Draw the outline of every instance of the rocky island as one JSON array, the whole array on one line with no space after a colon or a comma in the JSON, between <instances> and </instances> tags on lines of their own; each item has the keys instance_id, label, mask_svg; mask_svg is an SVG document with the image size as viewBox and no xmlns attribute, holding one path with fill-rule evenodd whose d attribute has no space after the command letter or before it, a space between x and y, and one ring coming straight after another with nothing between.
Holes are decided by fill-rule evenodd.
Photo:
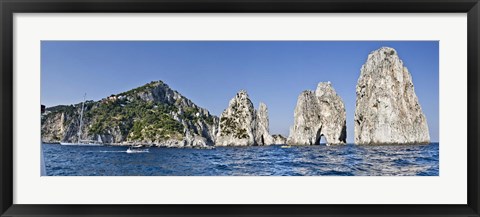
<instances>
[{"instance_id":1,"label":"rocky island","mask_svg":"<svg viewBox=\"0 0 480 217\"><path fill-rule=\"evenodd\" d=\"M369 54L366 63L362 66L360 75L356 88L356 105L354 121L355 144L363 145L384 144L425 144L430 142L429 131L426 118L422 110L417 97L415 93L411 75L394 49L387 47L383 47Z\"/></svg>"},{"instance_id":2,"label":"rocky island","mask_svg":"<svg viewBox=\"0 0 480 217\"><path fill-rule=\"evenodd\" d=\"M287 140L287 144L292 145L318 145L322 136L325 137L327 145L331 145L346 144L346 112L344 104L341 98L337 94L330 82L320 82L315 92L310 90L303 91L298 98L296 107L294 113L294 124L290 130L290 134Z\"/></svg>"},{"instance_id":3,"label":"rocky island","mask_svg":"<svg viewBox=\"0 0 480 217\"><path fill-rule=\"evenodd\" d=\"M274 143L275 144L287 144L287 138L286 138L283 136L279 134L275 134L273 135L272 135Z\"/></svg>"},{"instance_id":4,"label":"rocky island","mask_svg":"<svg viewBox=\"0 0 480 217\"><path fill-rule=\"evenodd\" d=\"M198 106L161 81L155 81L143 86L119 94L113 95L98 101L86 101L83 118L83 126L80 137L86 140L94 140L104 144L119 145L127 145L133 143L141 143L158 146L175 147L202 147L214 145L218 122L218 118L212 115L205 109ZM79 129L79 115L82 107L80 103L75 105L64 105L47 108L45 113L42 117L42 142L77 142Z\"/></svg>"},{"instance_id":5,"label":"rocky island","mask_svg":"<svg viewBox=\"0 0 480 217\"><path fill-rule=\"evenodd\" d=\"M230 100L228 108L224 110L220 117L217 135L215 145L218 146L241 146L264 145L270 145L274 144L274 139L269 133L269 126L268 111L267 107L264 103L260 103L259 110L255 111L254 107L249 98L248 93L244 90L242 90L237 93L235 97Z\"/></svg>"}]
</instances>

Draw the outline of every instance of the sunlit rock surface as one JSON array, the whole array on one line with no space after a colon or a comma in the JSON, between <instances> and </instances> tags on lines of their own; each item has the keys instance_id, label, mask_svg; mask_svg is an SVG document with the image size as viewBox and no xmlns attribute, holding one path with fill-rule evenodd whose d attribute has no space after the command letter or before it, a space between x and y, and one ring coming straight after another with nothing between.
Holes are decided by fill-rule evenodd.
<instances>
[{"instance_id":1,"label":"sunlit rock surface","mask_svg":"<svg viewBox=\"0 0 480 217\"><path fill-rule=\"evenodd\" d=\"M274 144L274 140L272 136L269 133L269 122L268 111L267 107L264 103L260 103L259 107L256 113L256 115L255 140L256 144L261 146L264 145L270 145Z\"/></svg>"},{"instance_id":2,"label":"sunlit rock surface","mask_svg":"<svg viewBox=\"0 0 480 217\"><path fill-rule=\"evenodd\" d=\"M254 131L256 124L255 120L256 116L256 113L253 105L249 98L248 93L244 90L242 90L237 93L235 97L230 100L228 108L225 109L221 115L216 138L215 145L218 146L250 146L255 144L255 131Z\"/></svg>"},{"instance_id":3,"label":"sunlit rock surface","mask_svg":"<svg viewBox=\"0 0 480 217\"><path fill-rule=\"evenodd\" d=\"M383 47L369 54L366 63L362 66L360 76L356 88L356 107L354 121L355 143L363 145L384 144L420 144L429 143L430 139L426 117L422 111L419 101L415 93L411 75L393 48Z\"/></svg>"},{"instance_id":4,"label":"sunlit rock surface","mask_svg":"<svg viewBox=\"0 0 480 217\"><path fill-rule=\"evenodd\" d=\"M315 92L308 90L302 92L298 98L294 114L294 124L291 128L287 143L291 145L310 145L319 144L321 137L325 137L327 145L332 145L345 144L346 140L346 112L344 104L342 100L335 91L330 82L320 82Z\"/></svg>"}]
</instances>

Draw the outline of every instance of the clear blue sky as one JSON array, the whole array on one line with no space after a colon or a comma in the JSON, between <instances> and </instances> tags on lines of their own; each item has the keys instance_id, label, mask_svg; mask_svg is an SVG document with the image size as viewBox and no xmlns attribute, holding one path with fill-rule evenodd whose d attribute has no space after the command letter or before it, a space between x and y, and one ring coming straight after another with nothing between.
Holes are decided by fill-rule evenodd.
<instances>
[{"instance_id":1,"label":"clear blue sky","mask_svg":"<svg viewBox=\"0 0 480 217\"><path fill-rule=\"evenodd\" d=\"M428 121L432 141L438 141L439 125L439 43L435 41L297 41L218 41L214 42L202 41L183 42L178 41L41 41L41 103L48 106L77 103L82 101L83 94L87 92L87 99L96 100L140 86L154 80L161 80L200 106L205 108L218 117L228 105L229 100L241 89L246 89L256 108L261 101L267 104L269 111L271 133L288 136L289 129L293 122L293 113L298 95L304 90L314 90L318 82L331 81L334 87L345 103L347 112L347 142L353 142L353 121L355 106L355 89L361 67L370 52L383 46L394 47L412 75L416 93Z\"/></svg>"}]
</instances>

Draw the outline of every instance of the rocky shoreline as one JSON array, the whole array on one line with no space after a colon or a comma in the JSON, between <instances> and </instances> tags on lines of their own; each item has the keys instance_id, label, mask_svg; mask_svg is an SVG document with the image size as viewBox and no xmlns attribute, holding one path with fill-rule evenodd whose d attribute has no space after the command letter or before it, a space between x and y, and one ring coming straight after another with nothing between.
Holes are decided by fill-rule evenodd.
<instances>
[{"instance_id":1,"label":"rocky shoreline","mask_svg":"<svg viewBox=\"0 0 480 217\"><path fill-rule=\"evenodd\" d=\"M344 102L336 92L331 82L319 82L315 91L305 90L298 97L294 113L294 123L287 138L281 135L271 135L269 131L269 121L267 105L261 102L256 110L245 90L240 90L230 101L227 107L219 117L210 114L208 110L200 107L161 81L155 81L135 89L96 101L85 102L84 128L79 127L80 103L75 105L49 107L42 116L42 142L49 143L74 142L83 139L114 146L129 146L133 144L156 147L193 148L211 148L219 146L265 146L278 144L299 145L318 145L321 138L325 138L327 145L346 145L346 111ZM430 142L429 131L426 119L414 90L411 75L393 48L383 47L370 53L365 63L362 67L356 87L356 102L354 122L354 139L356 145L426 144Z\"/></svg>"}]
</instances>

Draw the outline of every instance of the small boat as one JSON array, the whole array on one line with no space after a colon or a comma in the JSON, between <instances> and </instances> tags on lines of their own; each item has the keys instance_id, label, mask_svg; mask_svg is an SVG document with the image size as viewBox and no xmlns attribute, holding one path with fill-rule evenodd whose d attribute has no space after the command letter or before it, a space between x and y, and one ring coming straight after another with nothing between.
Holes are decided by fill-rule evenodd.
<instances>
[{"instance_id":1,"label":"small boat","mask_svg":"<svg viewBox=\"0 0 480 217\"><path fill-rule=\"evenodd\" d=\"M281 148L291 148L293 146L287 145L282 145Z\"/></svg>"},{"instance_id":2,"label":"small boat","mask_svg":"<svg viewBox=\"0 0 480 217\"><path fill-rule=\"evenodd\" d=\"M99 140L98 141L94 140L78 140L78 142L77 143L73 142L72 143L68 142L60 142L61 145L68 146L101 146L105 145Z\"/></svg>"},{"instance_id":3,"label":"small boat","mask_svg":"<svg viewBox=\"0 0 480 217\"><path fill-rule=\"evenodd\" d=\"M148 150L150 149L146 148L143 149L141 145L136 145L138 146L132 146L127 149L126 153L147 153L150 151Z\"/></svg>"},{"instance_id":4,"label":"small boat","mask_svg":"<svg viewBox=\"0 0 480 217\"><path fill-rule=\"evenodd\" d=\"M72 143L64 142L60 142L60 145L67 146L102 146L104 145L100 143L86 142L80 141L77 143Z\"/></svg>"}]
</instances>

